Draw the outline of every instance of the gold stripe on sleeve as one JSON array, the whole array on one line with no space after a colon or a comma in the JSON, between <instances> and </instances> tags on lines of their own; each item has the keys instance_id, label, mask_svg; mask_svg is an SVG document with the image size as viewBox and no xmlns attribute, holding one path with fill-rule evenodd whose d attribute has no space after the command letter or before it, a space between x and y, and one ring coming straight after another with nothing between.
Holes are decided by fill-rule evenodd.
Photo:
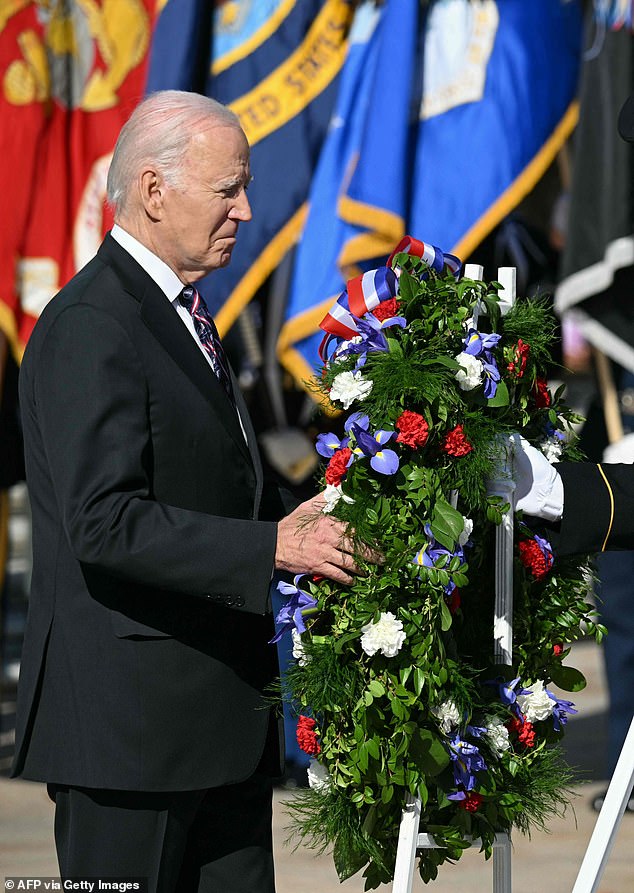
<instances>
[{"instance_id":1,"label":"gold stripe on sleeve","mask_svg":"<svg viewBox=\"0 0 634 893\"><path fill-rule=\"evenodd\" d=\"M607 487L610 500L610 519L607 532L601 548L601 552L605 551L610 534L613 526L615 511L615 504L613 492L609 482L600 464L597 464L597 468Z\"/></svg>"}]
</instances>

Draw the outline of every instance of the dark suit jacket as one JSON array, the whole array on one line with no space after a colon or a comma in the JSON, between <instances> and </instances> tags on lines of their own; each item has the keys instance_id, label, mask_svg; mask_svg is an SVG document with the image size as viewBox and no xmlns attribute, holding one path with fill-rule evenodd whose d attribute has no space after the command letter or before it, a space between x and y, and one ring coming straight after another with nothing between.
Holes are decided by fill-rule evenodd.
<instances>
[{"instance_id":1,"label":"dark suit jacket","mask_svg":"<svg viewBox=\"0 0 634 893\"><path fill-rule=\"evenodd\" d=\"M276 540L276 523L260 519L264 483L253 430L234 383L248 444L242 434L236 412L185 326L153 279L108 235L96 256L47 306L28 344L20 376L20 395L26 446L27 477L33 510L33 579L20 679L14 773L31 779L90 787L154 791L199 789L242 780L252 773L264 752L270 713L263 692L277 673L275 647L267 644L274 631L268 603ZM284 511L273 495L274 515Z\"/></svg>"}]
</instances>

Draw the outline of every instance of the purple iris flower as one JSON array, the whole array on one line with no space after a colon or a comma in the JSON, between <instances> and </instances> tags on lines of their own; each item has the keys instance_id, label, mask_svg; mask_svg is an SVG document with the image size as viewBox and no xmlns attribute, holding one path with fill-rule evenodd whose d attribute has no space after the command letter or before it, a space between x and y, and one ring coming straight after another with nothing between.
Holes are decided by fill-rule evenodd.
<instances>
[{"instance_id":1,"label":"purple iris flower","mask_svg":"<svg viewBox=\"0 0 634 893\"><path fill-rule=\"evenodd\" d=\"M463 791L456 791L447 795L447 799L454 801L462 801L467 799L467 793Z\"/></svg>"},{"instance_id":2,"label":"purple iris flower","mask_svg":"<svg viewBox=\"0 0 634 893\"><path fill-rule=\"evenodd\" d=\"M484 684L497 687L500 701L520 718L524 719L519 706L517 703L517 696L531 693L530 689L523 688L520 684L519 689L517 687L520 682L520 676L509 682L505 682L502 677L498 677L494 680L487 680Z\"/></svg>"},{"instance_id":3,"label":"purple iris flower","mask_svg":"<svg viewBox=\"0 0 634 893\"><path fill-rule=\"evenodd\" d=\"M480 727L471 725L467 725L466 728L465 733L477 738L481 737L487 733L487 727Z\"/></svg>"},{"instance_id":4,"label":"purple iris flower","mask_svg":"<svg viewBox=\"0 0 634 893\"><path fill-rule=\"evenodd\" d=\"M466 792L473 790L477 782L474 772L487 770L487 766L477 746L469 743L460 737L460 733L456 732L449 742L449 753L452 764L455 784L462 786Z\"/></svg>"},{"instance_id":5,"label":"purple iris flower","mask_svg":"<svg viewBox=\"0 0 634 893\"><path fill-rule=\"evenodd\" d=\"M364 315L363 319L359 321L358 326L360 333L373 343L379 345L385 345L377 349L384 350L388 349L387 342L383 331L388 328L395 326L403 328L407 326L407 320L401 316L390 317L380 321L373 313L369 312Z\"/></svg>"},{"instance_id":6,"label":"purple iris flower","mask_svg":"<svg viewBox=\"0 0 634 893\"><path fill-rule=\"evenodd\" d=\"M545 435L550 438L553 437L558 440L562 441L566 439L566 433L557 428L549 421L547 421L545 427Z\"/></svg>"},{"instance_id":7,"label":"purple iris flower","mask_svg":"<svg viewBox=\"0 0 634 893\"><path fill-rule=\"evenodd\" d=\"M485 361L481 356L481 360L484 373L483 388L484 396L488 399L492 398L495 394L501 377L495 359L491 356L489 361Z\"/></svg>"},{"instance_id":8,"label":"purple iris flower","mask_svg":"<svg viewBox=\"0 0 634 893\"><path fill-rule=\"evenodd\" d=\"M424 529L428 542L416 555L413 561L417 565L431 568L444 556L449 556L449 559L457 557L463 560L464 556L463 547L458 545L455 551L451 551L439 544L433 535L430 524L425 524Z\"/></svg>"},{"instance_id":9,"label":"purple iris flower","mask_svg":"<svg viewBox=\"0 0 634 893\"><path fill-rule=\"evenodd\" d=\"M297 586L299 582L306 574L301 574L294 577L294 583L290 584L282 581L278 583L277 588L283 595L291 596L289 600L279 611L275 621L282 626L268 644L277 643L287 631L295 628L301 635L306 629L303 618L304 611L317 607L317 600Z\"/></svg>"},{"instance_id":10,"label":"purple iris flower","mask_svg":"<svg viewBox=\"0 0 634 893\"><path fill-rule=\"evenodd\" d=\"M386 475L395 474L399 467L399 457L393 450L381 448L396 436L396 431L377 430L373 435L354 422L350 427L350 432L354 434L359 449L365 456L370 458L370 465L377 472Z\"/></svg>"},{"instance_id":11,"label":"purple iris flower","mask_svg":"<svg viewBox=\"0 0 634 893\"><path fill-rule=\"evenodd\" d=\"M577 714L578 712L574 707L574 702L569 701L557 698L548 688L545 688L548 697L555 702L555 706L553 710L553 722L555 731L561 731L563 726L567 724L568 714Z\"/></svg>"},{"instance_id":12,"label":"purple iris flower","mask_svg":"<svg viewBox=\"0 0 634 893\"><path fill-rule=\"evenodd\" d=\"M474 329L470 329L465 337L464 342L465 352L474 356L479 357L485 352L490 352L498 343L501 337L501 334L483 334Z\"/></svg>"},{"instance_id":13,"label":"purple iris flower","mask_svg":"<svg viewBox=\"0 0 634 893\"><path fill-rule=\"evenodd\" d=\"M315 448L318 454L326 458L330 458L340 449L348 446L349 438L345 437L341 440L334 434L329 432L318 435L316 442Z\"/></svg>"},{"instance_id":14,"label":"purple iris flower","mask_svg":"<svg viewBox=\"0 0 634 893\"><path fill-rule=\"evenodd\" d=\"M444 556L448 556L447 565L453 557L457 557L462 561L464 558L463 548L459 545L453 552L439 544L433 536L430 525L426 524L424 530L429 542L421 549L416 554L413 560L414 565L431 568L435 567L438 561ZM454 581L450 581L444 588L445 596L450 597L456 588Z\"/></svg>"},{"instance_id":15,"label":"purple iris flower","mask_svg":"<svg viewBox=\"0 0 634 893\"><path fill-rule=\"evenodd\" d=\"M353 425L356 425L364 431L368 431L369 427L369 416L360 411L358 411L351 414L344 423L344 431L349 434Z\"/></svg>"},{"instance_id":16,"label":"purple iris flower","mask_svg":"<svg viewBox=\"0 0 634 893\"><path fill-rule=\"evenodd\" d=\"M378 320L372 313L368 313L361 319L355 319L361 341L351 342L338 352L338 356L342 357L358 354L355 371L362 367L365 363L368 353L388 352L388 343L383 330L396 325L402 327L407 326L407 320L403 317L396 316L382 321Z\"/></svg>"},{"instance_id":17,"label":"purple iris flower","mask_svg":"<svg viewBox=\"0 0 634 893\"><path fill-rule=\"evenodd\" d=\"M474 329L470 329L464 340L464 352L479 358L483 366L484 378L484 395L488 399L494 396L497 390L497 385L501 378L497 363L492 353L492 349L497 345L502 335L497 334L483 334Z\"/></svg>"},{"instance_id":18,"label":"purple iris flower","mask_svg":"<svg viewBox=\"0 0 634 893\"><path fill-rule=\"evenodd\" d=\"M540 549L548 566L549 570L554 565L554 559L553 550L551 545L548 540L537 535L533 536Z\"/></svg>"}]
</instances>

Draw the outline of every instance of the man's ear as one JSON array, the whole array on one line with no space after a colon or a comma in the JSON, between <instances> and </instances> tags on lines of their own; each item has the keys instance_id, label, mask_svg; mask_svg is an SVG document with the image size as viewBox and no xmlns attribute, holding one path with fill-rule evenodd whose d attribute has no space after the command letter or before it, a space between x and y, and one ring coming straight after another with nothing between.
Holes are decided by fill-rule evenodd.
<instances>
[{"instance_id":1,"label":"man's ear","mask_svg":"<svg viewBox=\"0 0 634 893\"><path fill-rule=\"evenodd\" d=\"M165 182L159 173L151 168L144 169L139 178L139 187L142 203L147 213L152 219L159 220L163 215L163 207L165 192Z\"/></svg>"}]
</instances>

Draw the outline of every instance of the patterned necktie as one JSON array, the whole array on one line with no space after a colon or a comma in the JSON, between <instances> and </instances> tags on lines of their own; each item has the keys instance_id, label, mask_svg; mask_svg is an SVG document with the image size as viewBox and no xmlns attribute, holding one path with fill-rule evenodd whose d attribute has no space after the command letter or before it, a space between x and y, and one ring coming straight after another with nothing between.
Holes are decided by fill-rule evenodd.
<instances>
[{"instance_id":1,"label":"patterned necktie","mask_svg":"<svg viewBox=\"0 0 634 893\"><path fill-rule=\"evenodd\" d=\"M203 299L194 287L186 286L179 296L179 300L192 317L196 333L209 359L214 372L219 380L232 403L234 402L233 391L226 358L217 329Z\"/></svg>"}]
</instances>

